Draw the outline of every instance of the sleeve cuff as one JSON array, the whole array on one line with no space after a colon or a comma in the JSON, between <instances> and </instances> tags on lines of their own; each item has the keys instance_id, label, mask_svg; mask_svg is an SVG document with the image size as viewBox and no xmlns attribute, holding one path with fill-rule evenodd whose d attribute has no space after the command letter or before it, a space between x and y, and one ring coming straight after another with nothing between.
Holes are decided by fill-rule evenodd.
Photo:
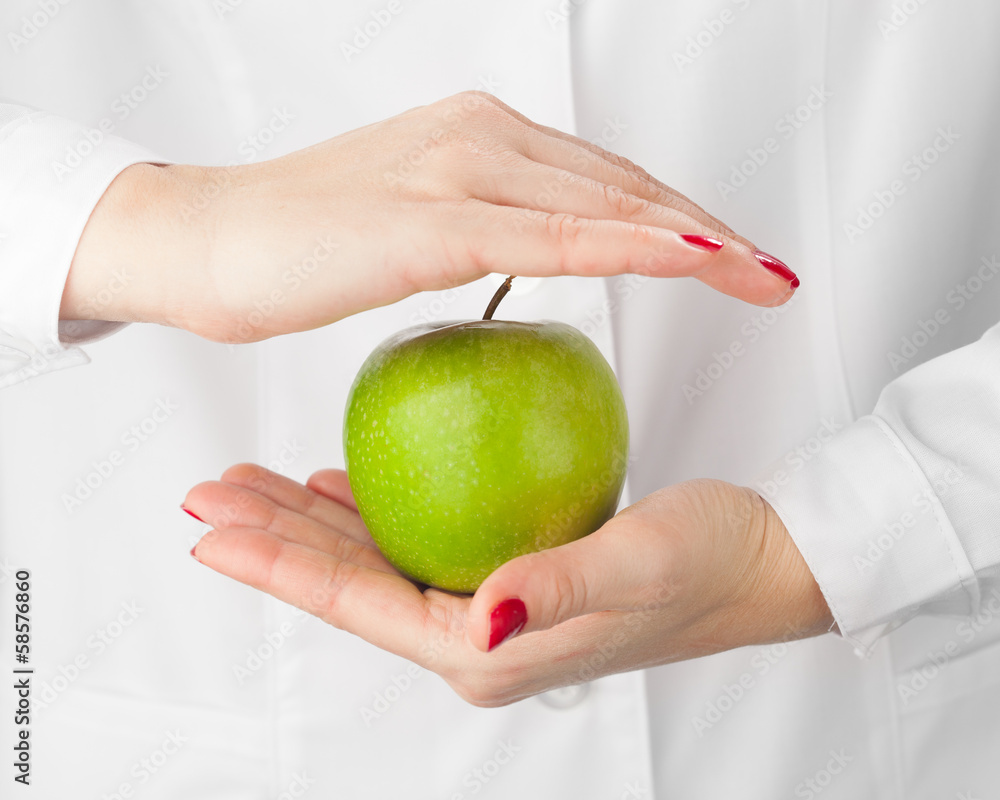
<instances>
[{"instance_id":1,"label":"sleeve cuff","mask_svg":"<svg viewBox=\"0 0 1000 800\"><path fill-rule=\"evenodd\" d=\"M754 484L779 515L816 579L843 636L862 657L870 654L877 640L920 612L960 615L974 613L979 604L979 589L973 568L935 490L895 432L878 416L866 416L836 435L830 435L820 451L805 462L796 452L785 459L783 468L763 476ZM955 483L963 477L957 465L953 473Z\"/></svg>"},{"instance_id":2,"label":"sleeve cuff","mask_svg":"<svg viewBox=\"0 0 1000 800\"><path fill-rule=\"evenodd\" d=\"M38 375L86 363L90 360L76 345L108 336L125 324L93 320L59 321L59 310L67 276L78 242L95 206L113 180L126 168L137 163L169 163L146 149L96 129L26 108L0 103L0 312L0 388Z\"/></svg>"}]
</instances>

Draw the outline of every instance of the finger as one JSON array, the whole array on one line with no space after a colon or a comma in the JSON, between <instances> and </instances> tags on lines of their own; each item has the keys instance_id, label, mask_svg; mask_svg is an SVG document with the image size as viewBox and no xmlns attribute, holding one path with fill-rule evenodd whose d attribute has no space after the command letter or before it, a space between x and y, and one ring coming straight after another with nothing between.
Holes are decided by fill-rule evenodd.
<instances>
[{"instance_id":1,"label":"finger","mask_svg":"<svg viewBox=\"0 0 1000 800\"><path fill-rule=\"evenodd\" d=\"M493 204L532 209L550 213L563 212L591 219L614 219L667 228L681 233L688 232L711 237L719 237L718 233L699 222L674 205L656 202L636 194L614 183L605 182L569 169L557 168L539 164L525 157L513 156L516 160L501 173L481 177L479 183L473 187L477 197Z\"/></svg>"},{"instance_id":2,"label":"finger","mask_svg":"<svg viewBox=\"0 0 1000 800\"><path fill-rule=\"evenodd\" d=\"M344 470L334 469L326 469L315 472L306 482L306 486L312 490L331 499L344 506L357 511L357 505L349 484L347 474Z\"/></svg>"},{"instance_id":3,"label":"finger","mask_svg":"<svg viewBox=\"0 0 1000 800\"><path fill-rule=\"evenodd\" d=\"M548 213L532 209L495 206L476 200L463 202L462 211L453 219L455 239L465 240L470 262L477 269L470 274L452 276L456 282L464 282L487 272L533 276L575 275L586 276L608 276L631 273L660 277L697 276L721 292L760 306L776 305L787 300L792 291L788 282L777 278L757 262L743 245L732 241L721 251L714 253L685 241L678 233L665 228L612 219L590 219L563 213Z\"/></svg>"},{"instance_id":4,"label":"finger","mask_svg":"<svg viewBox=\"0 0 1000 800\"><path fill-rule=\"evenodd\" d=\"M365 542L347 536L338 530L283 507L268 498L246 488L223 482L205 482L193 488L184 502L186 506L206 511L216 528L243 527L260 529L274 534L287 541L311 547L335 557L394 574L399 574L369 539Z\"/></svg>"},{"instance_id":5,"label":"finger","mask_svg":"<svg viewBox=\"0 0 1000 800\"><path fill-rule=\"evenodd\" d=\"M753 252L737 242L714 238L719 235L682 211L629 193L618 186L605 184L573 172L542 166L525 158L500 175L493 175L478 188L480 198L495 204L568 214L587 219L625 221L640 225L660 227L677 232L689 250L706 250L715 256L702 265L705 259L691 260L690 274L724 292L745 298L743 276L755 279L764 287L771 287L766 304L782 297L789 291L789 282L763 267ZM705 238L691 240L691 236Z\"/></svg>"},{"instance_id":6,"label":"finger","mask_svg":"<svg viewBox=\"0 0 1000 800\"><path fill-rule=\"evenodd\" d=\"M633 610L663 596L662 590L671 567L667 541L651 542L648 536L634 530L625 531L622 525L613 520L599 531L569 544L516 558L501 566L486 579L474 595L469 610L469 639L480 651L492 650L517 633L549 629L571 619L598 612Z\"/></svg>"},{"instance_id":7,"label":"finger","mask_svg":"<svg viewBox=\"0 0 1000 800\"><path fill-rule=\"evenodd\" d=\"M625 158L579 138L552 128L538 127L533 135L526 136L523 145L523 153L533 161L588 177L600 183L616 186L631 194L655 203L670 207L685 214L714 235L732 239L753 250L758 249L751 241L739 235L723 222L717 219L681 193L656 179L645 170Z\"/></svg>"},{"instance_id":8,"label":"finger","mask_svg":"<svg viewBox=\"0 0 1000 800\"><path fill-rule=\"evenodd\" d=\"M691 206L690 217L700 218L702 223L717 233L739 241L753 251L756 247L749 241L739 236L723 222L714 217L681 193L654 177L644 169L625 158L577 136L535 122L496 98L491 98L493 102L523 124L542 137L528 135L522 138L521 143L524 153L538 162L580 172L567 164L576 162L581 158L574 148L590 153L608 164L619 168L668 195ZM645 195L618 183L587 172L581 172L602 182L617 185L634 194ZM570 147L560 147L559 142ZM658 202L653 197L645 197Z\"/></svg>"},{"instance_id":9,"label":"finger","mask_svg":"<svg viewBox=\"0 0 1000 800\"><path fill-rule=\"evenodd\" d=\"M552 213L558 212L592 220L616 220L669 229L682 235L707 237L703 242L684 240L690 250L707 249L711 256L697 272L688 272L720 291L746 300L746 280L757 281L768 295L762 304L770 304L787 294L790 287L789 281L766 268L753 251L738 241L715 239L719 234L678 208L654 202L630 193L619 186L606 184L574 172L543 166L525 158L499 175L492 175L477 187L480 198L491 203Z\"/></svg>"},{"instance_id":10,"label":"finger","mask_svg":"<svg viewBox=\"0 0 1000 800\"><path fill-rule=\"evenodd\" d=\"M368 568L286 540L265 531L249 528L228 528L209 532L198 546L195 553L199 561L218 572L313 614L333 626L359 636L379 647L418 663L422 656L422 643L441 632L436 630L433 617L427 614L425 598L411 582L401 577Z\"/></svg>"},{"instance_id":11,"label":"finger","mask_svg":"<svg viewBox=\"0 0 1000 800\"><path fill-rule=\"evenodd\" d=\"M252 463L242 463L229 468L220 478L224 482L248 488L269 499L278 505L313 519L322 524L341 532L357 541L370 544L372 540L359 515L353 501L347 506L291 479Z\"/></svg>"}]
</instances>

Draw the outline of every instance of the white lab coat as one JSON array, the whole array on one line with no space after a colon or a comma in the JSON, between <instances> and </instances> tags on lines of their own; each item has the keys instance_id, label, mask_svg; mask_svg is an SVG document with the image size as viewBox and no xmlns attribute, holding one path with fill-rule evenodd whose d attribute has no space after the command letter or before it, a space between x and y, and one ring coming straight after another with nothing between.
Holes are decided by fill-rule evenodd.
<instances>
[{"instance_id":1,"label":"white lab coat","mask_svg":"<svg viewBox=\"0 0 1000 800\"><path fill-rule=\"evenodd\" d=\"M272 798L780 798L906 799L1000 796L1000 330L998 126L1000 6L987 0L957 4L878 0L801 3L514 0L487 5L456 0L289 4L259 0L60 3L11 0L2 12L0 146L0 378L0 601L10 610L14 568L33 573L33 796L268 800ZM342 464L340 427L347 388L366 354L387 334L424 318L465 318L480 313L497 281L421 296L311 332L233 348L177 331L136 324L79 349L116 326L56 324L60 292L79 233L106 184L129 163L155 159L214 164L271 158L461 89L489 89L525 114L621 151L795 268L803 286L787 308L767 311L742 304L693 281L519 279L503 311L512 318L566 320L588 332L616 368L626 396L633 437L628 496L634 500L675 481L707 475L755 486L776 506L821 584L843 634L729 653L604 679L490 711L467 706L437 677L198 565L186 553L204 529L177 510L187 488L242 460L257 461L301 480L318 468ZM95 127L104 141L76 167L75 151ZM3 663L10 663L11 623L2 613ZM7 754L13 725L4 721L0 744ZM29 104L79 124L25 112Z\"/></svg>"}]
</instances>

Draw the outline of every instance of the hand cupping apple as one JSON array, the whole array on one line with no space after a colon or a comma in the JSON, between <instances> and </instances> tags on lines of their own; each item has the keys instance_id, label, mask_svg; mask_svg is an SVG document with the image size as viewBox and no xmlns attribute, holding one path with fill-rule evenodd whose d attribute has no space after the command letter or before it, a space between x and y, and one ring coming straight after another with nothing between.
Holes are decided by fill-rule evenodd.
<instances>
[{"instance_id":1,"label":"hand cupping apple","mask_svg":"<svg viewBox=\"0 0 1000 800\"><path fill-rule=\"evenodd\" d=\"M349 395L344 425L345 459L350 485L361 516L377 545L392 565L421 583L458 592L474 592L491 571L515 557L571 542L595 531L615 514L625 476L629 443L627 415L622 394L612 370L595 345L577 329L561 322L515 322L492 320L492 313L510 285L509 278L497 293L483 320L419 325L391 336L363 364Z\"/></svg>"}]
</instances>

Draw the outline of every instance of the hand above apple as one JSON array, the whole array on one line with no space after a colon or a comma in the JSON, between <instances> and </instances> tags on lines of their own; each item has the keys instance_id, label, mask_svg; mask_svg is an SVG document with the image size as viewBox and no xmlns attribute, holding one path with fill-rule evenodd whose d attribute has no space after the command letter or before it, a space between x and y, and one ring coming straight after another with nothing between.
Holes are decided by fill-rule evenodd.
<instances>
[{"instance_id":1,"label":"hand above apple","mask_svg":"<svg viewBox=\"0 0 1000 800\"><path fill-rule=\"evenodd\" d=\"M92 213L73 257L59 318L152 322L181 328L216 341L251 342L281 334L312 329L422 291L451 288L516 265L518 274L604 276L632 272L658 277L693 276L720 291L758 305L778 305L788 299L799 282L792 272L683 196L624 159L576 137L533 123L488 94L466 92L265 162L228 167L136 164L124 170L111 184ZM113 293L96 308L94 302L122 270L129 275L128 291Z\"/></svg>"},{"instance_id":2,"label":"hand above apple","mask_svg":"<svg viewBox=\"0 0 1000 800\"><path fill-rule=\"evenodd\" d=\"M510 560L488 577L472 598L414 584L389 564L374 545L356 509L344 471L321 470L305 486L256 465L244 464L230 468L219 481L200 484L188 493L183 507L213 527L191 553L208 567L293 604L335 626L440 674L466 700L481 707L502 705L560 686L587 681L599 676L703 656L741 646L804 638L829 631L833 619L809 570L774 510L754 491L718 481L696 480L662 489L618 513L597 532L569 544ZM527 620L510 611L515 599L523 602ZM502 643L523 622L521 633Z\"/></svg>"}]
</instances>

